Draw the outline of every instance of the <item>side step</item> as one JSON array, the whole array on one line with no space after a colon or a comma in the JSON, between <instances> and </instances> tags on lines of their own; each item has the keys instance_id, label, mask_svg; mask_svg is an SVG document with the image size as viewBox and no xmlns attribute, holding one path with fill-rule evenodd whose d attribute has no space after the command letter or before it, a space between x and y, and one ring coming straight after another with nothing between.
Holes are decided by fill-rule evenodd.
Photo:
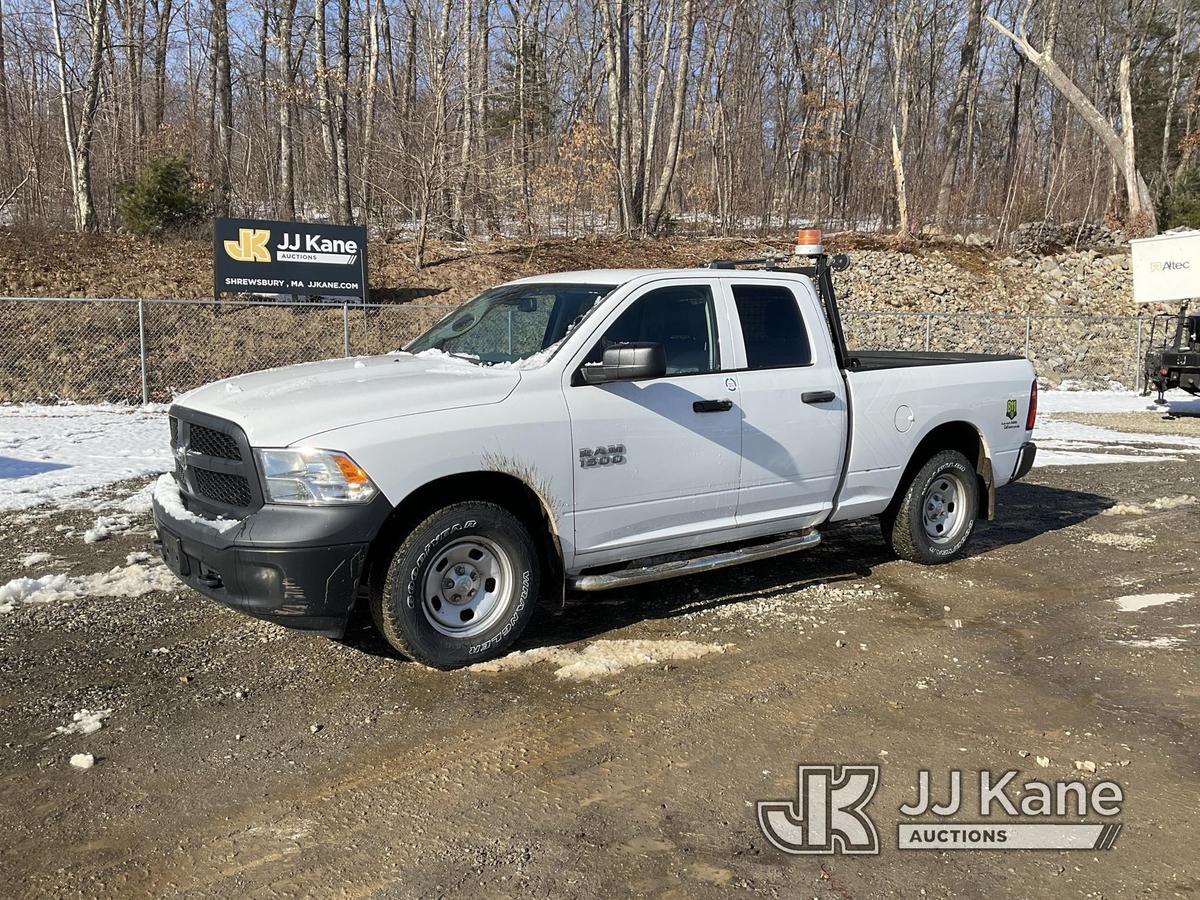
<instances>
[{"instance_id":1,"label":"side step","mask_svg":"<svg viewBox=\"0 0 1200 900\"><path fill-rule=\"evenodd\" d=\"M813 530L772 541L719 552L703 556L676 560L600 574L582 574L569 579L569 587L581 591L599 591L641 584L714 570L749 562L775 557L815 547L821 542L821 534Z\"/></svg>"}]
</instances>

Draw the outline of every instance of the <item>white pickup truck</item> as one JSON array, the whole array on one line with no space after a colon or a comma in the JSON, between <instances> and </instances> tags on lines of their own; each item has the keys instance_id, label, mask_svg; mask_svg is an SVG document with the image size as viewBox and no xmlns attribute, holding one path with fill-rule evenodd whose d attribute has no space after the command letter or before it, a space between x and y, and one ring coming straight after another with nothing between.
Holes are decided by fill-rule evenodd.
<instances>
[{"instance_id":1,"label":"white pickup truck","mask_svg":"<svg viewBox=\"0 0 1200 900\"><path fill-rule=\"evenodd\" d=\"M1025 474L1032 465L1036 386L1032 364L1022 357L967 354L862 352L846 349L832 278L849 261L812 247L798 260L719 261L697 269L579 271L523 279L489 290L457 309L400 353L311 363L242 375L205 386L178 398L169 411L176 470L155 485L154 512L164 560L183 581L209 597L263 619L339 638L365 609L396 651L434 667L451 668L502 654L524 630L539 596L617 588L797 551L817 544L826 523L878 515L886 542L903 559L926 564L945 562L962 552L977 519L992 515L995 490Z\"/></svg>"}]
</instances>

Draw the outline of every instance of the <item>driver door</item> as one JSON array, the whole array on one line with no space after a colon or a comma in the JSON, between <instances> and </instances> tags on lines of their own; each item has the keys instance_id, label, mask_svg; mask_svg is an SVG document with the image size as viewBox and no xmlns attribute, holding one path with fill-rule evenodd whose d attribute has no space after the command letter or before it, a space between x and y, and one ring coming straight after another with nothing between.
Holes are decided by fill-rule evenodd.
<instances>
[{"instance_id":1,"label":"driver door","mask_svg":"<svg viewBox=\"0 0 1200 900\"><path fill-rule=\"evenodd\" d=\"M726 313L723 297L713 280L699 279L660 287L650 286L628 300L607 319L601 336L582 362L599 362L607 344L650 341L663 345L666 359L665 377L587 385L576 375L566 389L574 452L575 549L583 566L629 557L631 547L642 557L703 544L705 534L734 525L740 472L741 420L736 381L721 372Z\"/></svg>"}]
</instances>

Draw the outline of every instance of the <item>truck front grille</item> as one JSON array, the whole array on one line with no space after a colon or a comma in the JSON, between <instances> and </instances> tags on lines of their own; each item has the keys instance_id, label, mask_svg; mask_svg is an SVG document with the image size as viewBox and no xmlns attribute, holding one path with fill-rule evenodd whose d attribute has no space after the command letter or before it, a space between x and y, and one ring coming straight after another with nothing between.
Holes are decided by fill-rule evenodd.
<instances>
[{"instance_id":1,"label":"truck front grille","mask_svg":"<svg viewBox=\"0 0 1200 900\"><path fill-rule=\"evenodd\" d=\"M241 454L236 441L231 435L204 426L193 424L190 429L190 437L189 448L197 453L223 459L234 460L241 460Z\"/></svg>"},{"instance_id":2,"label":"truck front grille","mask_svg":"<svg viewBox=\"0 0 1200 900\"><path fill-rule=\"evenodd\" d=\"M186 507L199 515L213 517L241 518L262 506L263 500L248 441L242 429L234 423L180 407L171 409L170 424L172 450L176 462L175 477Z\"/></svg>"},{"instance_id":3,"label":"truck front grille","mask_svg":"<svg viewBox=\"0 0 1200 900\"><path fill-rule=\"evenodd\" d=\"M253 501L248 480L244 476L212 471L196 467L192 471L199 494L207 498L232 507L249 507Z\"/></svg>"}]
</instances>

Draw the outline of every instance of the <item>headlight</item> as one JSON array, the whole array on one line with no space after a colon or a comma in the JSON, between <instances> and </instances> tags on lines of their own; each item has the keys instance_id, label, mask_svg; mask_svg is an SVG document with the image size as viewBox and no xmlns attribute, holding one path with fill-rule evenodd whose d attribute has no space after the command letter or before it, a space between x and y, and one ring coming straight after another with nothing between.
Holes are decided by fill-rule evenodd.
<instances>
[{"instance_id":1,"label":"headlight","mask_svg":"<svg viewBox=\"0 0 1200 900\"><path fill-rule=\"evenodd\" d=\"M304 448L292 449L267 449L255 451L265 499L271 503L310 505L330 505L367 502L377 494L378 490L362 468L346 455L338 451Z\"/></svg>"}]
</instances>

